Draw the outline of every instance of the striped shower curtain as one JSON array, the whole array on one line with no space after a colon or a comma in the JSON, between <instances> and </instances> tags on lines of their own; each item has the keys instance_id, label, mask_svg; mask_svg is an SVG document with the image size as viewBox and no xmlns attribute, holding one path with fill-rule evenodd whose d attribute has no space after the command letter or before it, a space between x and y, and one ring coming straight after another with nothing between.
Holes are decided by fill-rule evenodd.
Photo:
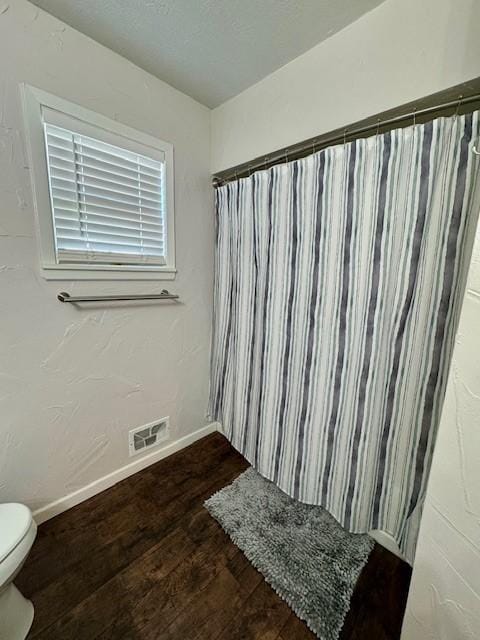
<instances>
[{"instance_id":1,"label":"striped shower curtain","mask_svg":"<svg viewBox=\"0 0 480 640\"><path fill-rule=\"evenodd\" d=\"M216 190L216 261L210 411L232 443L260 473L296 499L325 507L345 528L357 533L379 528L392 536L410 562L413 558L421 510L443 398L475 220L480 204L479 157L471 151L479 139L479 112L447 118L340 145L222 186Z\"/></svg>"}]
</instances>

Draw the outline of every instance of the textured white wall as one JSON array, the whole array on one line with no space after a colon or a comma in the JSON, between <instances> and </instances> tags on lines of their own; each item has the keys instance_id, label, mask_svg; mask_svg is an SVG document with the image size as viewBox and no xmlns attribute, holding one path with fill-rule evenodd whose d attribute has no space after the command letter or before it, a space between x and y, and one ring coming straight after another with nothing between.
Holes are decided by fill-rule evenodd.
<instances>
[{"instance_id":1,"label":"textured white wall","mask_svg":"<svg viewBox=\"0 0 480 640\"><path fill-rule=\"evenodd\" d=\"M204 426L207 400L212 287L213 222L209 171L210 115L209 110L23 0L0 1L0 501L21 500L36 509L95 480L128 463L127 429L170 415L172 441ZM26 82L170 142L175 146L175 171L177 279L169 283L135 282L46 282L38 274L32 198L18 86L19 82ZM99 294L157 291L166 286L181 295L181 305L158 304L76 309L55 299L58 291Z\"/></svg>"},{"instance_id":2,"label":"textured white wall","mask_svg":"<svg viewBox=\"0 0 480 640\"><path fill-rule=\"evenodd\" d=\"M337 128L473 78L480 75L480 2L476 0L388 0L369 13L250 88L215 109L212 118L212 171L220 171L283 147Z\"/></svg>"},{"instance_id":3,"label":"textured white wall","mask_svg":"<svg viewBox=\"0 0 480 640\"><path fill-rule=\"evenodd\" d=\"M402 640L477 640L480 636L480 229L479 225L463 304L439 431L428 488L403 631Z\"/></svg>"}]
</instances>

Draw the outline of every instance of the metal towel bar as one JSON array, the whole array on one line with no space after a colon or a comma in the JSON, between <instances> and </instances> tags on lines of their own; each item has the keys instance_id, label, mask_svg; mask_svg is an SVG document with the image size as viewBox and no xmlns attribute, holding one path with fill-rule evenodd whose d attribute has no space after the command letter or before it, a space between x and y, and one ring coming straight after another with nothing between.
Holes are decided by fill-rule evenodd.
<instances>
[{"instance_id":1,"label":"metal towel bar","mask_svg":"<svg viewBox=\"0 0 480 640\"><path fill-rule=\"evenodd\" d=\"M179 295L173 294L164 289L158 294L138 294L116 295L92 296L70 296L70 294L66 292L59 293L57 297L60 302L78 303L83 302L101 302L120 301L143 300L175 300L179 298Z\"/></svg>"}]
</instances>

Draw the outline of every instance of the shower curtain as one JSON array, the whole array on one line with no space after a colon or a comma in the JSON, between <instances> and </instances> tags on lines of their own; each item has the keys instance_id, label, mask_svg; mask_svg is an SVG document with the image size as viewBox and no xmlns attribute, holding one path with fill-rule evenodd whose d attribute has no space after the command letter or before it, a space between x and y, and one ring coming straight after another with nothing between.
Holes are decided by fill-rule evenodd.
<instances>
[{"instance_id":1,"label":"shower curtain","mask_svg":"<svg viewBox=\"0 0 480 640\"><path fill-rule=\"evenodd\" d=\"M357 533L379 528L393 537L410 563L413 559L422 505L442 403L475 222L480 204L479 157L471 151L479 139L479 112L467 115L440 119L326 149L298 161L285 163L216 189L216 255L210 410L231 442L259 472L297 500L325 507L345 528Z\"/></svg>"}]
</instances>

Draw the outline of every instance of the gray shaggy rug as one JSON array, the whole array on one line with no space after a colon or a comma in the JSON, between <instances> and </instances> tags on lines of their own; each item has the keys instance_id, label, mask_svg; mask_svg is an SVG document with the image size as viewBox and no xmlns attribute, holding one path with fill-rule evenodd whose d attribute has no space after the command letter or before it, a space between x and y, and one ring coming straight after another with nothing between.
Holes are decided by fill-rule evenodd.
<instances>
[{"instance_id":1,"label":"gray shaggy rug","mask_svg":"<svg viewBox=\"0 0 480 640\"><path fill-rule=\"evenodd\" d=\"M271 482L265 479L250 467L232 483L209 498L205 503L207 509L246 556L278 594L321 640L337 640L342 628L356 582L374 545L374 541L367 535L350 533L343 529L333 517L321 507L304 504L289 497Z\"/></svg>"}]
</instances>

